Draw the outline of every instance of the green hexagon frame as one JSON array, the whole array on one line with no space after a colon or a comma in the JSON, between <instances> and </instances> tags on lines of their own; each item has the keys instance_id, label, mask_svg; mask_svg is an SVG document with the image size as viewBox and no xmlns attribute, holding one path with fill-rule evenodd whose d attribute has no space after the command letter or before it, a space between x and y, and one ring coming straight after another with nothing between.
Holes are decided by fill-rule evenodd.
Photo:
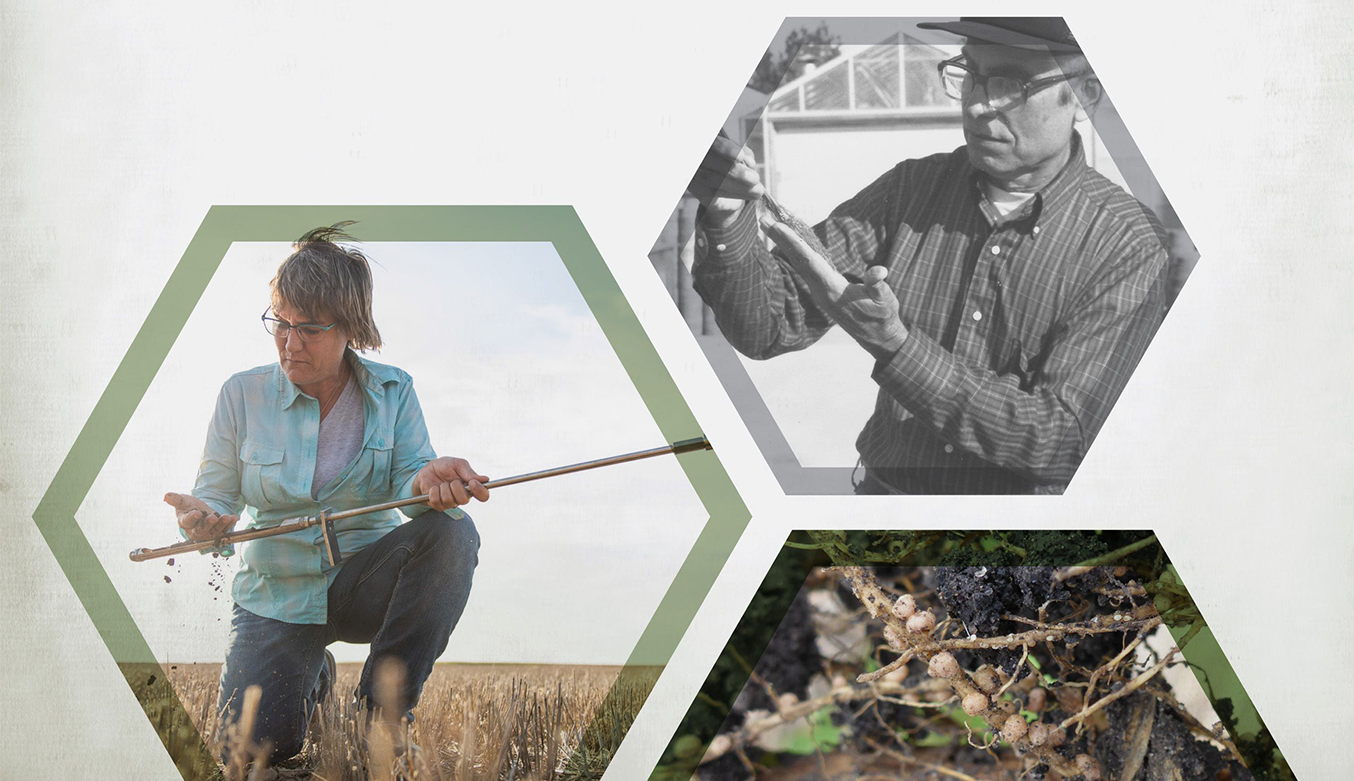
<instances>
[{"instance_id":1,"label":"green hexagon frame","mask_svg":"<svg viewBox=\"0 0 1354 781\"><path fill-rule=\"evenodd\" d=\"M211 775L216 765L159 666L153 652L74 517L229 248L234 241L290 241L312 226L350 219L361 221L365 241L551 242L664 437L671 442L697 435L699 426L573 208L565 206L214 206L209 210L35 510L32 517L114 660L119 664L171 758L185 780ZM618 693L626 669L666 664L751 517L714 452L679 455L678 462L710 516L636 644L611 692Z\"/></svg>"}]
</instances>

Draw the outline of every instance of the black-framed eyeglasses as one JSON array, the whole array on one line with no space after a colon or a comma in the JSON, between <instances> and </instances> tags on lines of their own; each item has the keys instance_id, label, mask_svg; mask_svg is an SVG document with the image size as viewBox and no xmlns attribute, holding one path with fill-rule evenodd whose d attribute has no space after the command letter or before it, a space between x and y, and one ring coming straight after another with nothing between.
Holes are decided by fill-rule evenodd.
<instances>
[{"instance_id":1,"label":"black-framed eyeglasses","mask_svg":"<svg viewBox=\"0 0 1354 781\"><path fill-rule=\"evenodd\" d=\"M307 342L320 338L323 334L336 326L337 322L325 326L309 323L293 324L281 319L269 316L271 308L265 310L261 318L266 330L275 337L285 340L294 328L303 342Z\"/></svg>"},{"instance_id":2,"label":"black-framed eyeglasses","mask_svg":"<svg viewBox=\"0 0 1354 781\"><path fill-rule=\"evenodd\" d=\"M982 76L966 63L962 55L938 63L938 71L945 93L953 99L962 101L970 95L975 86L982 86L987 97L985 104L989 109L995 111L1011 110L1022 106L1031 94L1051 85L1083 75L1084 72L1056 75L1028 81L1009 76L996 75Z\"/></svg>"}]
</instances>

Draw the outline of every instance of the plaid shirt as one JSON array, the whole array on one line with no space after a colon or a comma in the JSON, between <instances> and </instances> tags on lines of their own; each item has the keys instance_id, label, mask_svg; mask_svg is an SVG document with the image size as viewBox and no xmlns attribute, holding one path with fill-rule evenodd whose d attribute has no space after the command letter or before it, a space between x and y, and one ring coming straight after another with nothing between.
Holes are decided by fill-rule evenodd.
<instances>
[{"instance_id":1,"label":"plaid shirt","mask_svg":"<svg viewBox=\"0 0 1354 781\"><path fill-rule=\"evenodd\" d=\"M193 493L221 514L237 514L246 507L252 519L249 527L270 526L289 518L318 514L323 509L343 510L413 496L413 481L421 467L435 457L410 375L397 368L369 361L348 350L345 355L363 393L364 429L362 450L352 464L311 499L320 419L319 403L293 385L277 363L234 374L221 388ZM255 614L289 623L320 624L327 623L327 590L341 567L329 566L320 528L310 529L244 543L243 565L233 581L232 596L236 604ZM385 510L335 522L340 549L347 558L371 544L401 523L399 510ZM402 508L411 519L429 509L425 504Z\"/></svg>"},{"instance_id":2,"label":"plaid shirt","mask_svg":"<svg viewBox=\"0 0 1354 781\"><path fill-rule=\"evenodd\" d=\"M1003 220L983 195L981 175L970 166L965 149L901 163L839 207L814 229L832 255L830 260L850 281L859 282L868 266L885 265L910 336L893 356L876 362L871 378L880 386L875 409L856 442L863 464L887 484L907 493L1059 493L1070 480L1161 321L1168 263L1161 226L1145 207L1086 164L1079 136L1074 133L1071 159L1064 169L1018 211ZM834 325L785 261L767 250L750 207L729 227L699 231L693 281L731 345L750 358L763 359L810 346Z\"/></svg>"}]
</instances>

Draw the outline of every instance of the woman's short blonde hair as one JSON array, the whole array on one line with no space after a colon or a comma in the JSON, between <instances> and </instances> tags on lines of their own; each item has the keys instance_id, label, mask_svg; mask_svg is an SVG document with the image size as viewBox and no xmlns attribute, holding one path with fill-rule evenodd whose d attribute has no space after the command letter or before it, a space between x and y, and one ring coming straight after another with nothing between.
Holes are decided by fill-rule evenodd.
<instances>
[{"instance_id":1,"label":"woman's short blonde hair","mask_svg":"<svg viewBox=\"0 0 1354 781\"><path fill-rule=\"evenodd\" d=\"M347 221L309 231L294 243L295 252L282 263L270 284L273 309L287 305L309 316L328 315L343 327L349 338L348 346L360 351L380 349L382 341L372 315L372 277L368 259L360 250L347 244L356 241L344 231L354 222Z\"/></svg>"}]
</instances>

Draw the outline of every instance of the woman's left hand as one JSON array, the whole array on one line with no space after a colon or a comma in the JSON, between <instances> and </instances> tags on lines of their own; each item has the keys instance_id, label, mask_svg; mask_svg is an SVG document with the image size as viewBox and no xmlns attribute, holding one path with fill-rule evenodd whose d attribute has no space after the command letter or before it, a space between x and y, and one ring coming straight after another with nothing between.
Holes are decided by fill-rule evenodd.
<instances>
[{"instance_id":1,"label":"woman's left hand","mask_svg":"<svg viewBox=\"0 0 1354 781\"><path fill-rule=\"evenodd\" d=\"M483 484L489 482L489 478L476 472L464 458L441 457L427 463L416 476L413 485L414 494L428 494L428 503L433 509L441 511L467 504L473 498L483 502L489 500L489 491Z\"/></svg>"}]
</instances>

